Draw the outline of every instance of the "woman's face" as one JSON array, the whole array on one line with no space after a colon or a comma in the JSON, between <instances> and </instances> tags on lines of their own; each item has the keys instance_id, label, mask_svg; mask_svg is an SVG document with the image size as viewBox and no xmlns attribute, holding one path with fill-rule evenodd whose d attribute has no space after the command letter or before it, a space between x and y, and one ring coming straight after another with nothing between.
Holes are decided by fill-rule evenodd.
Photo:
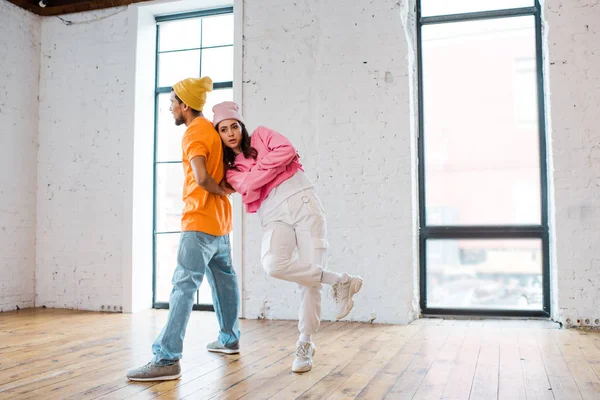
<instances>
[{"instance_id":1,"label":"woman's face","mask_svg":"<svg viewBox=\"0 0 600 400\"><path fill-rule=\"evenodd\" d=\"M239 122L234 119L229 119L221 121L218 125L218 131L220 136L222 140L225 145L233 150L237 154L241 152L242 129Z\"/></svg>"}]
</instances>

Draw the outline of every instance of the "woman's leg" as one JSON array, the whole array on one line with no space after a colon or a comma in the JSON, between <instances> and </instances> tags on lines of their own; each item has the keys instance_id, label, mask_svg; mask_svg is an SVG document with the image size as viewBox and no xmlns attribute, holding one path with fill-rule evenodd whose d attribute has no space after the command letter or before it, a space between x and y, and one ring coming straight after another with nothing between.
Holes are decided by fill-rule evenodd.
<instances>
[{"instance_id":1,"label":"woman's leg","mask_svg":"<svg viewBox=\"0 0 600 400\"><path fill-rule=\"evenodd\" d=\"M279 221L266 224L263 237L262 250L262 265L267 274L271 277L292 282L297 283L303 286L311 287L320 286L322 268L311 261L294 257L294 251L297 247L296 233L290 225Z\"/></svg>"},{"instance_id":2,"label":"woman's leg","mask_svg":"<svg viewBox=\"0 0 600 400\"><path fill-rule=\"evenodd\" d=\"M295 222L295 228L297 237L299 254L311 252L313 263L322 266L322 273L321 282L332 285L335 300L337 305L336 318L340 319L344 317L350 312L354 305L353 296L362 288L362 279L357 276L353 276L346 273L338 273L327 271L326 250L328 246L326 217L320 201L314 190L302 191L302 197L295 197L294 201L290 201L290 211Z\"/></svg>"},{"instance_id":3,"label":"woman's leg","mask_svg":"<svg viewBox=\"0 0 600 400\"><path fill-rule=\"evenodd\" d=\"M302 341L311 342L311 336L317 332L320 326L321 314L322 284L311 287L305 286L301 286L302 294L299 316L299 321L298 328L301 334L299 339ZM325 262L327 250L326 248L314 248L309 237L304 237L303 233L297 232L298 248L299 259L307 263L311 262L317 265L321 265Z\"/></svg>"}]
</instances>

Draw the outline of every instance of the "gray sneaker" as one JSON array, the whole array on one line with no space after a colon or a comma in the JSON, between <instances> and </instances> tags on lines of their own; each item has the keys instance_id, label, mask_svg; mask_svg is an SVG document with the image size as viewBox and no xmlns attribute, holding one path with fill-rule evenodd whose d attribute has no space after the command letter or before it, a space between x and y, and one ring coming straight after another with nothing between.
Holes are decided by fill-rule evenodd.
<instances>
[{"instance_id":1,"label":"gray sneaker","mask_svg":"<svg viewBox=\"0 0 600 400\"><path fill-rule=\"evenodd\" d=\"M240 352L240 348L239 343L236 343L235 345L227 347L221 344L219 340L215 340L217 341L212 342L207 345L207 350L210 352L220 353L227 354L237 354Z\"/></svg>"},{"instance_id":2,"label":"gray sneaker","mask_svg":"<svg viewBox=\"0 0 600 400\"><path fill-rule=\"evenodd\" d=\"M130 381L162 381L175 380L181 377L181 369L179 361L178 361L173 364L162 366L150 362L143 366L129 371L126 376Z\"/></svg>"}]
</instances>

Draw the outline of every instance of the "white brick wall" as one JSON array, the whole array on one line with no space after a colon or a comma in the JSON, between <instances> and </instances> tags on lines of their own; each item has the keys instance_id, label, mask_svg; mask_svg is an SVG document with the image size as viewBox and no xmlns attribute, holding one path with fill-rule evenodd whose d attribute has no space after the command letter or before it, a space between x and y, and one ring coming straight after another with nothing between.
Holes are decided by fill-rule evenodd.
<instances>
[{"instance_id":1,"label":"white brick wall","mask_svg":"<svg viewBox=\"0 0 600 400\"><path fill-rule=\"evenodd\" d=\"M564 322L570 317L570 324L576 324L579 318L583 323L587 317L593 325L600 316L600 127L600 25L600 5L597 0L545 0L545 18L549 26L548 46L549 82L551 104L550 111L554 172L556 240L555 248L557 276L558 307L555 311L555 317Z\"/></svg>"},{"instance_id":2,"label":"white brick wall","mask_svg":"<svg viewBox=\"0 0 600 400\"><path fill-rule=\"evenodd\" d=\"M363 321L374 319L378 322L406 322L415 317L414 279L413 260L414 210L412 203L412 151L409 109L408 47L401 19L401 5L396 1L354 2L271 0L272 1L245 1L243 102L245 116L250 128L264 124L287 135L299 150L308 175L316 184L328 218L330 246L329 269L363 275L365 283L350 318ZM295 285L267 278L260 267L261 230L257 217L248 216L245 230L243 299L245 317L296 318L299 302L299 292ZM326 300L323 307L323 318L333 318L332 301Z\"/></svg>"},{"instance_id":3,"label":"white brick wall","mask_svg":"<svg viewBox=\"0 0 600 400\"><path fill-rule=\"evenodd\" d=\"M14 6L4 0L0 0L0 312L34 306L35 242L35 217L37 154L38 98L40 19L32 14Z\"/></svg>"},{"instance_id":4,"label":"white brick wall","mask_svg":"<svg viewBox=\"0 0 600 400\"><path fill-rule=\"evenodd\" d=\"M39 156L37 220L36 306L100 310L102 306L121 307L122 295L121 272L125 245L130 244L131 222L126 217L131 207L131 185L133 142L133 92L132 71L134 58L130 26L126 11L113 16L119 9L65 16L74 22L100 20L67 26L57 18L45 18L42 23Z\"/></svg>"},{"instance_id":5,"label":"white brick wall","mask_svg":"<svg viewBox=\"0 0 600 400\"><path fill-rule=\"evenodd\" d=\"M33 305L34 271L37 276L37 305L98 310L103 306L122 306L122 267L127 264L129 249L133 139L133 75L136 31L128 11L111 17L118 9L68 16L74 21L104 20L67 26L56 18L39 19L1 0L0 9L0 110L2 177L0 193L0 311ZM408 47L400 15L403 1L356 2L265 0L244 3L244 112L251 128L263 123L288 135L299 149L309 177L315 181L328 216L331 246L329 268L364 275L365 285L351 319L406 323L416 314L415 226L414 143L411 130ZM545 16L548 26L549 127L555 215L555 317L563 321L600 317L598 230L600 189L597 183L600 160L600 118L596 111L600 104L600 39L596 22L600 19L600 7L595 0L545 0ZM247 216L244 235L244 317L296 318L300 292L293 285L266 278L259 263L261 233L256 216ZM38 139L37 79L41 67ZM324 302L324 318L332 318L331 301ZM36 178L35 157L38 140L40 145ZM37 205L34 200L37 180Z\"/></svg>"}]
</instances>

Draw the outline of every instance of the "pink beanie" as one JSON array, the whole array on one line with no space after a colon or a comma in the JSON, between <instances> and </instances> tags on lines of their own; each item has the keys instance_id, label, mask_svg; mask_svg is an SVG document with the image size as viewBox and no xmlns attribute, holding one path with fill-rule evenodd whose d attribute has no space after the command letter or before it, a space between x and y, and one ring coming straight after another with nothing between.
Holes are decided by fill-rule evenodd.
<instances>
[{"instance_id":1,"label":"pink beanie","mask_svg":"<svg viewBox=\"0 0 600 400\"><path fill-rule=\"evenodd\" d=\"M237 120L242 123L244 123L243 117L239 111L239 107L236 102L229 101L225 101L214 106L212 109L214 115L213 118L213 124L216 128L221 121L229 119L233 119Z\"/></svg>"}]
</instances>

